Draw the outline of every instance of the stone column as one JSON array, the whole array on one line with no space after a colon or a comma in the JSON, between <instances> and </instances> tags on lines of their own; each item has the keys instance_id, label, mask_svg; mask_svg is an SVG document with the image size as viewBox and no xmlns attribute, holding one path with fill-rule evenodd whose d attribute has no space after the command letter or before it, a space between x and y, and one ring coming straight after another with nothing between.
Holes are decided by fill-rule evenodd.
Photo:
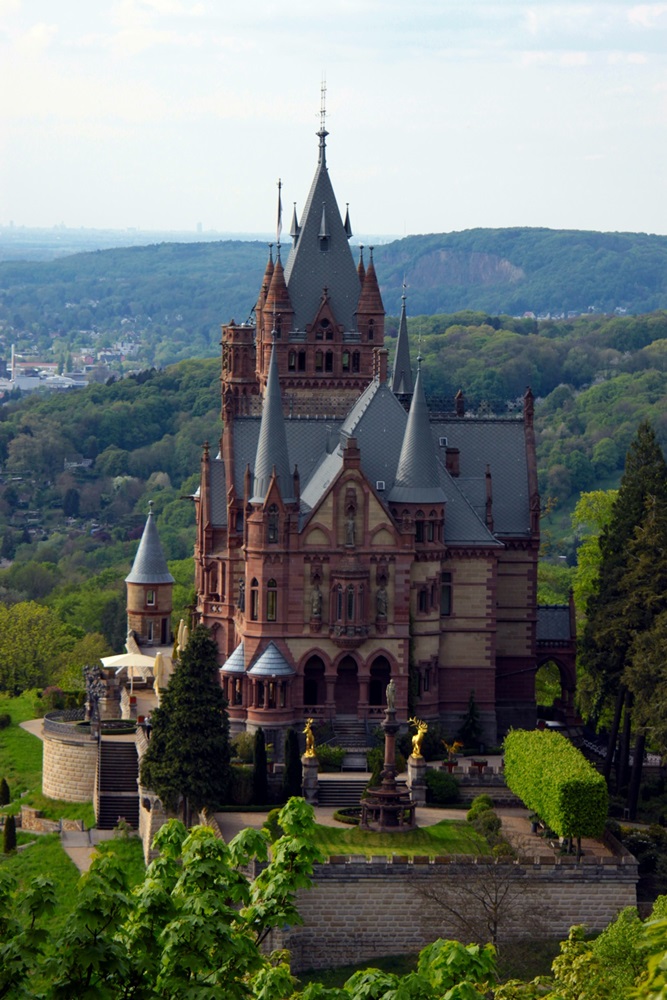
<instances>
[{"instance_id":1,"label":"stone column","mask_svg":"<svg viewBox=\"0 0 667 1000\"><path fill-rule=\"evenodd\" d=\"M412 802L417 806L421 806L425 805L426 797L426 784L425 780L426 768L426 760L422 757L417 758L412 755L408 759L408 770L407 785L409 789Z\"/></svg>"},{"instance_id":2,"label":"stone column","mask_svg":"<svg viewBox=\"0 0 667 1000\"><path fill-rule=\"evenodd\" d=\"M318 805L318 778L319 762L317 756L308 756L304 754L301 759L302 765L302 780L303 796L310 805Z\"/></svg>"}]
</instances>

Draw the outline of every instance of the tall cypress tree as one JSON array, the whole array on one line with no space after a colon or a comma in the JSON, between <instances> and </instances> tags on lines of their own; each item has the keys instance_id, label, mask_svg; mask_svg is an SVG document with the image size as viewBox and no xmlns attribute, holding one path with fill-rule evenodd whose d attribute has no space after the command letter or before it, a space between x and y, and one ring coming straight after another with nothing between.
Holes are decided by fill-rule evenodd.
<instances>
[{"instance_id":1,"label":"tall cypress tree","mask_svg":"<svg viewBox=\"0 0 667 1000\"><path fill-rule=\"evenodd\" d=\"M196 626L157 708L152 714L152 736L141 764L141 783L156 793L167 807L175 812L181 806L184 822L189 824L192 813L206 807L214 808L225 803L228 792L230 769L230 749L229 726L224 695L220 686L216 644L205 626Z\"/></svg>"},{"instance_id":2,"label":"tall cypress tree","mask_svg":"<svg viewBox=\"0 0 667 1000\"><path fill-rule=\"evenodd\" d=\"M638 600L637 581L632 572L631 554L634 541L644 522L651 504L667 504L667 465L653 430L648 422L642 422L627 454L625 469L609 523L600 537L601 562L596 592L588 599L587 619L580 647L580 662L590 675L597 688L597 713L613 698L617 699L605 766L605 775L609 776L619 727L624 709L626 714L624 750L620 757L619 786L624 781L624 763L629 751L630 719L632 697L626 686L623 675L635 637L650 626L653 615L649 613L645 595L643 600ZM644 581L651 587L651 574Z\"/></svg>"},{"instance_id":3,"label":"tall cypress tree","mask_svg":"<svg viewBox=\"0 0 667 1000\"><path fill-rule=\"evenodd\" d=\"M12 814L5 817L5 821L3 831L3 853L8 854L16 850L17 841L16 832L16 825L15 816Z\"/></svg>"},{"instance_id":4,"label":"tall cypress tree","mask_svg":"<svg viewBox=\"0 0 667 1000\"><path fill-rule=\"evenodd\" d=\"M254 743L253 788L253 804L258 805L264 805L268 800L268 785L267 762L266 744L263 730L261 727L255 732Z\"/></svg>"},{"instance_id":5,"label":"tall cypress tree","mask_svg":"<svg viewBox=\"0 0 667 1000\"><path fill-rule=\"evenodd\" d=\"M298 736L295 730L291 727L286 731L284 747L284 765L282 785L283 796L285 800L295 796L302 796L302 768Z\"/></svg>"}]
</instances>

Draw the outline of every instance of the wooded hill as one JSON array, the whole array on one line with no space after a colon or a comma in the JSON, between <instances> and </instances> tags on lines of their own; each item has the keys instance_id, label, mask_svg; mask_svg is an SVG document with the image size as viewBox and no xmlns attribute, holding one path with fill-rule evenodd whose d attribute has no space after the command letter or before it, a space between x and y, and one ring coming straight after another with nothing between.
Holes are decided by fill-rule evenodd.
<instances>
[{"instance_id":1,"label":"wooded hill","mask_svg":"<svg viewBox=\"0 0 667 1000\"><path fill-rule=\"evenodd\" d=\"M0 262L0 322L6 350L13 340L20 349L71 349L89 341L91 330L97 346L107 346L133 332L139 344L139 363L163 365L189 357L216 355L222 322L247 320L255 302L267 256L267 245L257 242L229 241L190 244L167 243L78 254L48 262ZM413 236L376 247L375 258L387 313L398 315L403 282L407 285L409 315L432 314L470 309L517 316L529 311L539 315L621 310L636 313L667 307L667 236L515 228L511 229L477 229L456 233Z\"/></svg>"}]
</instances>

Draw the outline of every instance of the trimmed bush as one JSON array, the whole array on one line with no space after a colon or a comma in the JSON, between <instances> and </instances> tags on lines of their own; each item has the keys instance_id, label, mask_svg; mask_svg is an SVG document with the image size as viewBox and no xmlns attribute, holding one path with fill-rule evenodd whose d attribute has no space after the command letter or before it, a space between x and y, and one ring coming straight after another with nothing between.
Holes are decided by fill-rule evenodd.
<instances>
[{"instance_id":1,"label":"trimmed bush","mask_svg":"<svg viewBox=\"0 0 667 1000\"><path fill-rule=\"evenodd\" d=\"M458 801L460 793L458 780L444 771L428 768L426 771L425 779L427 788L427 801L433 804L444 805Z\"/></svg>"},{"instance_id":2,"label":"trimmed bush","mask_svg":"<svg viewBox=\"0 0 667 1000\"><path fill-rule=\"evenodd\" d=\"M324 744L316 746L315 752L319 762L320 769L324 772L340 771L346 752L344 748Z\"/></svg>"},{"instance_id":3,"label":"trimmed bush","mask_svg":"<svg viewBox=\"0 0 667 1000\"><path fill-rule=\"evenodd\" d=\"M11 796L9 786L4 776L0 782L0 807L7 805L11 802Z\"/></svg>"},{"instance_id":4,"label":"trimmed bush","mask_svg":"<svg viewBox=\"0 0 667 1000\"><path fill-rule=\"evenodd\" d=\"M492 808L486 808L478 810L470 821L473 828L490 842L494 842L500 832L501 824L500 818Z\"/></svg>"},{"instance_id":5,"label":"trimmed bush","mask_svg":"<svg viewBox=\"0 0 667 1000\"><path fill-rule=\"evenodd\" d=\"M240 759L244 763L252 763L254 752L254 737L252 733L243 732L234 737L231 742L234 755Z\"/></svg>"},{"instance_id":6,"label":"trimmed bush","mask_svg":"<svg viewBox=\"0 0 667 1000\"><path fill-rule=\"evenodd\" d=\"M602 836L604 829L608 808L608 795L605 780L573 745L560 733L544 730L525 731L517 730L507 734L504 745L505 775L507 786L560 837Z\"/></svg>"},{"instance_id":7,"label":"trimmed bush","mask_svg":"<svg viewBox=\"0 0 667 1000\"><path fill-rule=\"evenodd\" d=\"M7 728L11 725L11 716L7 713L2 713L0 716L0 730Z\"/></svg>"},{"instance_id":8,"label":"trimmed bush","mask_svg":"<svg viewBox=\"0 0 667 1000\"><path fill-rule=\"evenodd\" d=\"M9 854L16 850L16 823L14 815L8 815L5 819L3 831L3 850L4 854Z\"/></svg>"},{"instance_id":9,"label":"trimmed bush","mask_svg":"<svg viewBox=\"0 0 667 1000\"><path fill-rule=\"evenodd\" d=\"M474 798L471 804L471 807L467 813L466 818L468 822L472 822L478 814L482 811L493 808L493 802L491 798L488 794L484 793L479 795Z\"/></svg>"}]
</instances>

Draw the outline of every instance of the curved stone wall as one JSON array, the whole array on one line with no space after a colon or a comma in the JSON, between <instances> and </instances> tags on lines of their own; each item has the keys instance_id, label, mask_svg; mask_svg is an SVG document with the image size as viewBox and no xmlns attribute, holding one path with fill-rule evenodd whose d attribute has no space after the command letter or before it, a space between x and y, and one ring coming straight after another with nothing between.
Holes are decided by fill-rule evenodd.
<instances>
[{"instance_id":1,"label":"curved stone wall","mask_svg":"<svg viewBox=\"0 0 667 1000\"><path fill-rule=\"evenodd\" d=\"M93 801L98 747L97 742L89 737L85 739L68 739L52 734L45 730L43 734L43 777L42 784L43 792L47 797L71 802Z\"/></svg>"}]
</instances>

